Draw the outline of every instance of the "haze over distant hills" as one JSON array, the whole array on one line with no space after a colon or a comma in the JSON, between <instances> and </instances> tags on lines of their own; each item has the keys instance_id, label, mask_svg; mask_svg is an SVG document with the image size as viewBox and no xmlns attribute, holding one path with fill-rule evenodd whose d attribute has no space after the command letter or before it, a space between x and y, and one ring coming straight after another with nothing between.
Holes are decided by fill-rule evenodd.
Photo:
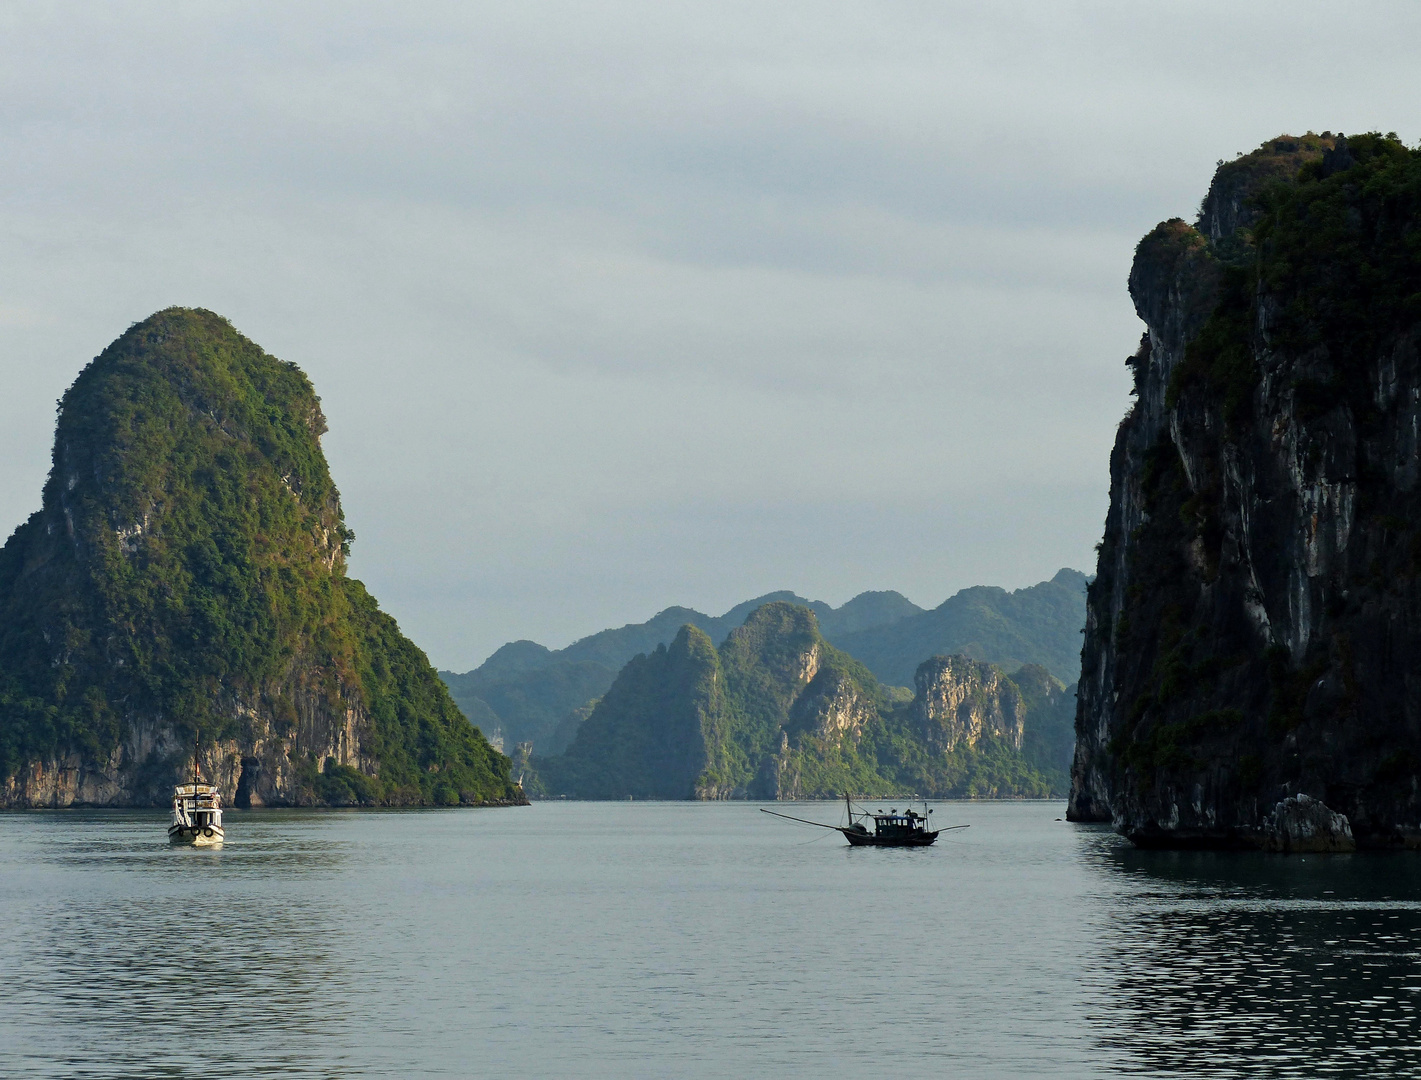
<instances>
[{"instance_id":1,"label":"haze over distant hills","mask_svg":"<svg viewBox=\"0 0 1421 1080\"><path fill-rule=\"evenodd\" d=\"M758 608L716 648L706 633L684 625L671 644L629 660L561 755L518 758L529 792L538 795L609 799L790 799L836 797L842 792L875 793L910 792L933 797L1042 797L1065 792L1075 695L1039 665L1023 665L1012 677L995 665L959 655L934 657L917 666L913 690L882 685L862 664L825 641L808 607L774 601Z\"/></svg>"},{"instance_id":2,"label":"haze over distant hills","mask_svg":"<svg viewBox=\"0 0 1421 1080\"><path fill-rule=\"evenodd\" d=\"M1011 669L1026 663L1040 665L1067 684L1076 682L1080 671L1081 631L1084 626L1086 574L1063 567L1051 580L1010 592L990 585L963 589L932 611L921 611L889 623L836 633L824 630L827 639L865 664L880 680L895 685L911 685L918 664L932 655L961 654Z\"/></svg>"},{"instance_id":3,"label":"haze over distant hills","mask_svg":"<svg viewBox=\"0 0 1421 1080\"><path fill-rule=\"evenodd\" d=\"M895 591L865 591L837 608L782 590L744 602L717 617L683 607L669 607L645 622L602 631L556 651L527 640L505 644L478 668L467 673L440 672L458 705L470 719L511 751L518 743L531 741L539 754L557 754L567 747L593 702L608 690L623 665L636 656L670 643L684 625L694 626L718 645L762 605L783 601L813 610L824 639L860 661L884 684L909 687L920 664L933 655L960 654L1013 669L1027 663L1040 665L1067 685L1077 681L1081 634L1084 623L1086 575L1064 568L1050 580L1014 592L987 585L964 589L933 610L924 610Z\"/></svg>"}]
</instances>

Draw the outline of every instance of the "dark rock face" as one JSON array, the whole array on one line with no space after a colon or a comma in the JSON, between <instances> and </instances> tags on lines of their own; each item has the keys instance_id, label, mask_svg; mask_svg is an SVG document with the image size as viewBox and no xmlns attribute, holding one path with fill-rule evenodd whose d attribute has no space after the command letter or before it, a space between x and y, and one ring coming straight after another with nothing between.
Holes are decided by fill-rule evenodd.
<instances>
[{"instance_id":1,"label":"dark rock face","mask_svg":"<svg viewBox=\"0 0 1421 1080\"><path fill-rule=\"evenodd\" d=\"M1111 503L1088 603L1069 815L1074 820L1108 820L1141 845L1313 850L1421 845L1421 421L1421 154L1380 135L1340 140L1283 137L1219 170L1196 225L1166 221L1140 242L1129 289L1148 331L1131 361L1138 401L1119 429L1111 460Z\"/></svg>"},{"instance_id":2,"label":"dark rock face","mask_svg":"<svg viewBox=\"0 0 1421 1080\"><path fill-rule=\"evenodd\" d=\"M1261 213L1253 198L1269 184L1292 181L1304 166L1321 158L1329 164L1338 159L1337 141L1327 134L1321 137L1295 138L1283 135L1267 143L1257 151L1230 162L1221 162L1200 210L1198 229L1213 246L1226 245L1236 242L1239 229L1251 229ZM1339 154L1346 156L1345 140Z\"/></svg>"}]
</instances>

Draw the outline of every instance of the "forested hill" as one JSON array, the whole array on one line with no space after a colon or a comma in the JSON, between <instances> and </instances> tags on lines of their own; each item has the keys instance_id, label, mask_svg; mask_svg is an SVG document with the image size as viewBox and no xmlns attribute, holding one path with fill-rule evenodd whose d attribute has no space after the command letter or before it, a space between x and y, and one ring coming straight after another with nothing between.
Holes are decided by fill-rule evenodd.
<instances>
[{"instance_id":1,"label":"forested hill","mask_svg":"<svg viewBox=\"0 0 1421 1080\"><path fill-rule=\"evenodd\" d=\"M460 713L424 655L344 569L351 536L319 443L327 426L311 383L296 366L271 357L212 312L173 308L134 325L82 371L61 400L51 470L38 511L0 548L0 806L165 805L177 780L191 775L196 745L202 773L238 804L517 802L522 798L504 759Z\"/></svg>"},{"instance_id":2,"label":"forested hill","mask_svg":"<svg viewBox=\"0 0 1421 1080\"><path fill-rule=\"evenodd\" d=\"M881 685L864 666L828 643L819 632L811 610L781 601L760 606L716 648L706 634L687 624L669 644L631 659L576 733L566 754L528 761L529 783L537 792L586 798L740 798L785 799L902 791L939 796L1044 796L1064 792L1074 716L1074 693L1040 667L1025 666L1012 677L994 665L959 656L929 658L915 671L914 692Z\"/></svg>"},{"instance_id":3,"label":"forested hill","mask_svg":"<svg viewBox=\"0 0 1421 1080\"><path fill-rule=\"evenodd\" d=\"M880 680L897 685L909 685L919 663L929 655L960 654L1014 668L1025 663L1040 665L1066 683L1074 683L1079 676L1087 576L1078 571L1063 568L1051 580L1010 592L997 587L979 586L962 590L931 611L917 613L890 624L837 635L826 634L834 644L862 661Z\"/></svg>"},{"instance_id":4,"label":"forested hill","mask_svg":"<svg viewBox=\"0 0 1421 1080\"><path fill-rule=\"evenodd\" d=\"M600 631L555 652L529 641L513 642L497 651L478 670L487 674L500 675L545 666L554 659L574 663L595 663L618 669L630 658L671 641L683 625L694 625L718 643L756 609L770 602L788 602L813 610L825 635L843 634L888 624L912 615L923 614L923 610L897 592L863 592L837 609L820 601L807 600L789 591L776 591L736 605L721 616L710 616L686 607L669 607L645 622Z\"/></svg>"},{"instance_id":5,"label":"forested hill","mask_svg":"<svg viewBox=\"0 0 1421 1080\"><path fill-rule=\"evenodd\" d=\"M788 602L809 608L824 625L841 634L889 623L923 611L896 592L865 592L836 609L823 602L806 600L789 591L778 591L738 604L721 616L710 616L689 608L671 606L644 622L601 631L555 651L528 640L505 644L476 669L467 673L440 672L465 715L488 731L498 733L509 750L522 741L532 741L540 752L560 752L567 744L591 702L605 692L627 660L671 642L683 625L694 626L719 643L752 612L767 603Z\"/></svg>"},{"instance_id":6,"label":"forested hill","mask_svg":"<svg viewBox=\"0 0 1421 1080\"><path fill-rule=\"evenodd\" d=\"M768 603L783 602L812 610L823 638L863 662L882 683L911 686L917 666L930 656L956 653L1014 668L1026 663L1039 664L1067 685L1077 679L1086 576L1065 568L1049 581L1013 592L990 586L964 589L935 609L927 612L896 592L864 592L838 608L788 592L775 592L740 604L716 618L685 607L669 608L645 622L602 631L555 652L528 640L502 646L479 668L467 673L440 672L463 711L486 731L499 734L507 751L522 741L533 742L536 753L558 753L565 749L595 700L608 690L621 667L635 656L670 643L684 624L696 627L718 645L754 611Z\"/></svg>"}]
</instances>

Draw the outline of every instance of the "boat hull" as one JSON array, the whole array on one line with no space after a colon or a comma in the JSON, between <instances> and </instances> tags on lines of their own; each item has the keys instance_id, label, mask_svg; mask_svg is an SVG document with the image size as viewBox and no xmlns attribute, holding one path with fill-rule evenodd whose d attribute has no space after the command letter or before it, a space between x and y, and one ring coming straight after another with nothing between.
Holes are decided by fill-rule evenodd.
<instances>
[{"instance_id":1,"label":"boat hull","mask_svg":"<svg viewBox=\"0 0 1421 1080\"><path fill-rule=\"evenodd\" d=\"M214 847L223 845L225 837L224 829L219 826L211 826L196 828L174 825L169 828L168 832L170 843L198 847Z\"/></svg>"},{"instance_id":2,"label":"boat hull","mask_svg":"<svg viewBox=\"0 0 1421 1080\"><path fill-rule=\"evenodd\" d=\"M932 845L938 837L938 832L922 832L911 835L885 837L865 832L859 832L853 829L841 828L840 830L852 846L907 847L919 847Z\"/></svg>"}]
</instances>

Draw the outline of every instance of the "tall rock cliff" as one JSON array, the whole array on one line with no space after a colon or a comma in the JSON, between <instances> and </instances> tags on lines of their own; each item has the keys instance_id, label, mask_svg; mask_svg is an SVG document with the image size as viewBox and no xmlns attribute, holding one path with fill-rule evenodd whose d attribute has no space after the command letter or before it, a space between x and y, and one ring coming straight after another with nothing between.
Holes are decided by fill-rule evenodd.
<instances>
[{"instance_id":1,"label":"tall rock cliff","mask_svg":"<svg viewBox=\"0 0 1421 1080\"><path fill-rule=\"evenodd\" d=\"M846 790L870 790L882 785L875 758L864 744L864 735L891 699L865 667L827 643L819 632L816 616L808 609L781 601L760 607L729 635L720 650L731 706L723 726L725 749L718 757L719 769L708 772L700 792L703 797L731 797L747 793L751 797L785 799L829 795Z\"/></svg>"},{"instance_id":2,"label":"tall rock cliff","mask_svg":"<svg viewBox=\"0 0 1421 1080\"><path fill-rule=\"evenodd\" d=\"M1000 739L1019 751L1024 740L1026 708L1022 694L998 667L959 656L943 656L930 659L919 667L915 677L914 715L921 734L927 746L950 752L960 745L973 749L983 737Z\"/></svg>"},{"instance_id":3,"label":"tall rock cliff","mask_svg":"<svg viewBox=\"0 0 1421 1080\"><path fill-rule=\"evenodd\" d=\"M460 714L427 660L344 567L350 538L319 442L326 424L310 382L297 368L268 355L211 312L171 308L135 325L83 370L61 401L51 470L40 509L0 548L0 806L155 805L170 799L173 783L191 774L195 746L202 772L238 805L334 803L477 803L522 801L507 763Z\"/></svg>"},{"instance_id":4,"label":"tall rock cliff","mask_svg":"<svg viewBox=\"0 0 1421 1080\"><path fill-rule=\"evenodd\" d=\"M1253 153L1220 167L1195 223L1165 221L1140 242L1128 284L1146 332L1131 361L1138 401L1121 425L1111 460L1111 503L1088 605L1070 805L1073 820L1108 820L1141 845L1250 847L1279 850L1343 850L1361 846L1421 846L1421 321L1421 155L1388 136L1275 138Z\"/></svg>"},{"instance_id":5,"label":"tall rock cliff","mask_svg":"<svg viewBox=\"0 0 1421 1080\"><path fill-rule=\"evenodd\" d=\"M916 699L880 685L866 668L824 641L811 610L781 601L759 607L715 649L704 632L686 625L671 644L631 660L581 726L566 753L534 762L540 783L548 793L598 798L831 798L847 790L860 793L911 791L928 795L1043 796L1062 789L1064 769L1047 748L1040 755L1023 751L1024 736L1036 716L1055 716L1067 690L1043 669L1024 669L1032 690L1028 696L997 667L962 657L936 657L920 666ZM1061 740L1048 732L1041 746L1051 747ZM1027 700L1042 705L1034 715ZM1060 725L1047 722L1043 734Z\"/></svg>"}]
</instances>

